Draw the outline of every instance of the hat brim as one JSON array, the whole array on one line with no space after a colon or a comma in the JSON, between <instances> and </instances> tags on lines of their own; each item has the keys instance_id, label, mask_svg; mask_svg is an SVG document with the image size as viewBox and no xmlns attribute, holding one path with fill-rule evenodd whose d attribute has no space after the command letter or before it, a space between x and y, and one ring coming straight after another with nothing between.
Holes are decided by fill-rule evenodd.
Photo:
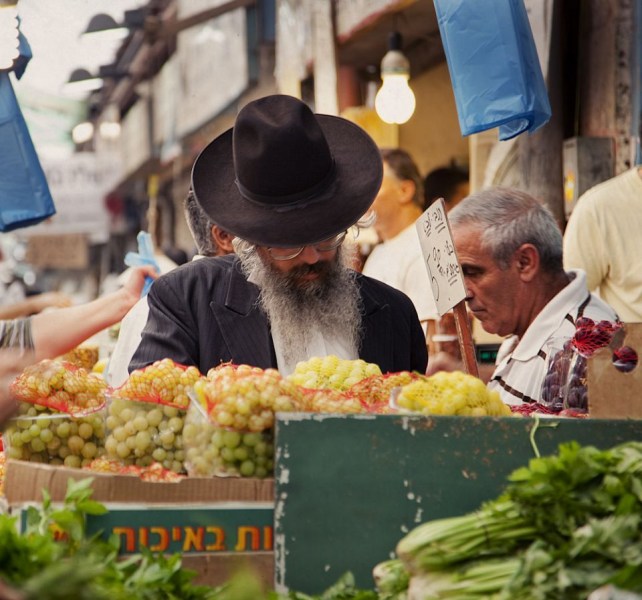
<instances>
[{"instance_id":1,"label":"hat brim","mask_svg":"<svg viewBox=\"0 0 642 600\"><path fill-rule=\"evenodd\" d=\"M345 119L328 115L315 114L335 160L336 178L332 186L312 202L283 211L248 200L241 195L235 181L233 154L233 128L215 138L200 154L193 165L191 177L192 188L198 202L213 222L229 233L260 246L293 247L311 244L327 239L347 229L358 221L372 204L381 184L383 173L380 151L370 136L359 126Z\"/></svg>"}]
</instances>

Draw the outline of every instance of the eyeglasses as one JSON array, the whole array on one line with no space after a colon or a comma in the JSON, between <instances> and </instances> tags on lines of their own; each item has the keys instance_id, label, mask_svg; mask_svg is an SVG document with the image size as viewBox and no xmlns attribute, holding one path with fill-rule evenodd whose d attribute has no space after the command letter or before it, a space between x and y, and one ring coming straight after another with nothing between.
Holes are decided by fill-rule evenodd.
<instances>
[{"instance_id":1,"label":"eyeglasses","mask_svg":"<svg viewBox=\"0 0 642 600\"><path fill-rule=\"evenodd\" d=\"M283 248L267 247L267 251L274 260L281 261L290 260L295 258L301 254L306 247L314 247L317 252L328 252L335 249L341 245L349 232L345 231L333 237L318 243L296 248Z\"/></svg>"}]
</instances>

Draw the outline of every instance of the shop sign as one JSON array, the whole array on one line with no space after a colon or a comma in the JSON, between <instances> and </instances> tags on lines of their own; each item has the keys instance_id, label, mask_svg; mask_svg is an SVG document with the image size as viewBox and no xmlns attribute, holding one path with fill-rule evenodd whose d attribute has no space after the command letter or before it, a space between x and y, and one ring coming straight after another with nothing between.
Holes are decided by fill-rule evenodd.
<instances>
[{"instance_id":1,"label":"shop sign","mask_svg":"<svg viewBox=\"0 0 642 600\"><path fill-rule=\"evenodd\" d=\"M273 550L273 530L274 508L272 503L240 502L218 505L195 505L160 507L151 508L147 505L106 505L108 513L98 516L89 516L87 524L88 536L100 532L105 539L113 535L120 539L120 554L137 554L144 546L154 552L181 553L185 555L206 554L267 552ZM21 531L26 529L26 511L20 511Z\"/></svg>"},{"instance_id":2,"label":"shop sign","mask_svg":"<svg viewBox=\"0 0 642 600\"><path fill-rule=\"evenodd\" d=\"M443 200L441 199L432 204L421 216L416 222L416 226L432 290L439 315L442 316L456 305L465 299L466 295L463 277L452 238Z\"/></svg>"},{"instance_id":3,"label":"shop sign","mask_svg":"<svg viewBox=\"0 0 642 600\"><path fill-rule=\"evenodd\" d=\"M54 159L43 155L41 162L56 209L56 214L45 222L38 225L20 230L20 236L27 238L34 235L86 234L90 242L97 243L105 242L109 236L109 214L105 206L104 197L119 181L122 173L120 162L114 155L105 155L99 156L93 153L87 152L74 154L63 159Z\"/></svg>"}]
</instances>

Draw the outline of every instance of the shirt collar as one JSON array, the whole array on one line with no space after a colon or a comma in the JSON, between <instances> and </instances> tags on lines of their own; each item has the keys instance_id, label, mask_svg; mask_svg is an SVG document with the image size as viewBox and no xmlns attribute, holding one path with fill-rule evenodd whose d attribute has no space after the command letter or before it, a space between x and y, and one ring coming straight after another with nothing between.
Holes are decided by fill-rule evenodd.
<instances>
[{"instance_id":1,"label":"shirt collar","mask_svg":"<svg viewBox=\"0 0 642 600\"><path fill-rule=\"evenodd\" d=\"M529 360L537 354L549 338L558 331L567 315L573 312L587 295L586 276L582 270L570 270L566 272L570 281L561 291L548 302L529 326L512 354L512 359L525 361Z\"/></svg>"}]
</instances>

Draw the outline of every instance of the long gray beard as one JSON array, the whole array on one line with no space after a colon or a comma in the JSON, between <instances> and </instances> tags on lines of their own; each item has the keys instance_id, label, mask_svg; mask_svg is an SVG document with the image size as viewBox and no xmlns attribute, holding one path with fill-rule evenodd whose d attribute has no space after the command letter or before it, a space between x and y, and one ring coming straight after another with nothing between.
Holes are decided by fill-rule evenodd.
<instances>
[{"instance_id":1,"label":"long gray beard","mask_svg":"<svg viewBox=\"0 0 642 600\"><path fill-rule=\"evenodd\" d=\"M354 271L347 267L354 261L350 251L340 247L333 261L298 267L294 273L282 273L263 260L258 252L240 253L241 265L246 276L260 288L259 302L271 325L272 335L280 340L285 361L290 364L309 359L307 352L311 339L311 331L314 325L327 337L345 340L356 354L360 346L361 328L361 301ZM324 274L319 279L301 284L296 279L296 273L304 273L306 269L319 270Z\"/></svg>"}]
</instances>

